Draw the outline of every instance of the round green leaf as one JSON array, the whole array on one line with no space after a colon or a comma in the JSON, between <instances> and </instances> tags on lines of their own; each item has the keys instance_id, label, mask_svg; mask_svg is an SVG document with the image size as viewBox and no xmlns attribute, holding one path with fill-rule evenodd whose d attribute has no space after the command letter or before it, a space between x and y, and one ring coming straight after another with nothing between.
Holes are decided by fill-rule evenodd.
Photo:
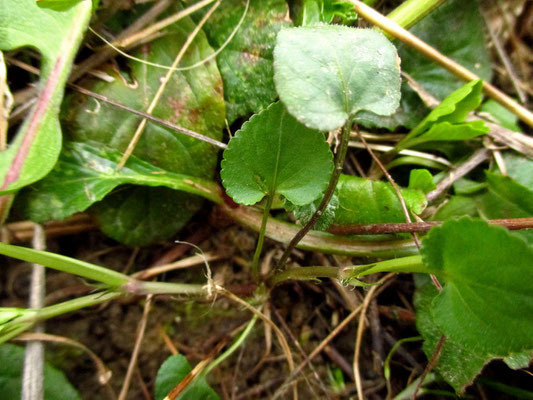
<instances>
[{"instance_id":1,"label":"round green leaf","mask_svg":"<svg viewBox=\"0 0 533 400\"><path fill-rule=\"evenodd\" d=\"M296 205L308 204L317 198L326 188L333 168L332 155L322 133L305 127L289 114L282 104L277 102L258 114L245 123L230 142L223 156L221 176L227 192L236 202L247 205L255 204L266 195L280 194Z\"/></svg>"},{"instance_id":2,"label":"round green leaf","mask_svg":"<svg viewBox=\"0 0 533 400\"><path fill-rule=\"evenodd\" d=\"M291 114L308 127L321 130L335 130L360 111L365 110L380 115L391 115L399 106L401 83L399 61L395 47L381 34L372 30L329 25L316 25L318 26L283 29L278 35L274 56L275 84L281 99Z\"/></svg>"},{"instance_id":3,"label":"round green leaf","mask_svg":"<svg viewBox=\"0 0 533 400\"><path fill-rule=\"evenodd\" d=\"M447 283L432 303L432 318L441 331L449 338L474 351L481 351L498 356L506 356L510 353L533 348L533 280L533 249L519 236L501 227L490 226L485 222L464 218L446 222L440 227L433 228L423 241L422 254L425 263L431 272Z\"/></svg>"}]
</instances>

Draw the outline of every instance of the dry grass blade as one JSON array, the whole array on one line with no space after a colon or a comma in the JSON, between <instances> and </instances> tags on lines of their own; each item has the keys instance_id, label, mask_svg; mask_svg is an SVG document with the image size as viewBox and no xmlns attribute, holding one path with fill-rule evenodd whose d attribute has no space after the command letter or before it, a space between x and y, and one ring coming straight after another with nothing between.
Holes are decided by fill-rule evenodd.
<instances>
[{"instance_id":1,"label":"dry grass blade","mask_svg":"<svg viewBox=\"0 0 533 400\"><path fill-rule=\"evenodd\" d=\"M364 299L361 310L355 344L355 348L353 366L354 378L359 400L364 400L364 396L361 379L359 361L362 338L365 327L365 317L366 311L377 290L381 288L381 284L392 278L395 274L391 273L386 275L376 283L376 285L371 287Z\"/></svg>"},{"instance_id":2,"label":"dry grass blade","mask_svg":"<svg viewBox=\"0 0 533 400\"><path fill-rule=\"evenodd\" d=\"M174 68L176 68L181 61L186 52L204 25L221 3L221 0L218 0L209 10L189 35L186 41L178 53L171 66L172 69L167 72L146 112L148 114L152 114L174 72ZM122 158L118 164L116 170L120 170L124 165L133 152L145 128L147 121L145 117L137 128Z\"/></svg>"},{"instance_id":3,"label":"dry grass blade","mask_svg":"<svg viewBox=\"0 0 533 400\"><path fill-rule=\"evenodd\" d=\"M217 285L216 288L217 293L219 293L227 297L240 304L249 310L260 318L264 322L268 324L273 330L276 334L288 363L291 374L294 374L295 369L294 362L290 348L287 341L285 337L279 328L273 323L271 319L267 318L264 314L234 294L222 287ZM293 387L293 396L294 400L298 399L296 384Z\"/></svg>"},{"instance_id":4,"label":"dry grass blade","mask_svg":"<svg viewBox=\"0 0 533 400\"><path fill-rule=\"evenodd\" d=\"M132 275L132 277L140 280L144 280L158 275L164 273L175 270L182 269L201 264L203 264L207 261L208 262L222 259L224 257L218 254L212 253L206 253L202 255L198 254L175 262L159 266L152 267L148 269L140 271Z\"/></svg>"},{"instance_id":5,"label":"dry grass blade","mask_svg":"<svg viewBox=\"0 0 533 400\"><path fill-rule=\"evenodd\" d=\"M119 395L119 400L124 400L126 399L133 374L136 368L138 356L139 356L140 349L146 328L149 312L150 312L153 295L147 295L142 317L139 325L136 339L133 352L132 353L125 378Z\"/></svg>"}]
</instances>

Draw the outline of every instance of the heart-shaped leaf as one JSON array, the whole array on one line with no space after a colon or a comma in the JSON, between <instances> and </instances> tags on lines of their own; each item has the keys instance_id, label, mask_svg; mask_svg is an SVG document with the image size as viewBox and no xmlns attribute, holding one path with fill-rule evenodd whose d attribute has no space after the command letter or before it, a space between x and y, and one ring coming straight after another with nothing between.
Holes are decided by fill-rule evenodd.
<instances>
[{"instance_id":1,"label":"heart-shaped leaf","mask_svg":"<svg viewBox=\"0 0 533 400\"><path fill-rule=\"evenodd\" d=\"M224 186L229 194L236 202L247 205L255 204L265 196L281 195L297 206L311 203L326 189L333 167L332 155L322 133L305 127L289 114L281 103L277 102L258 114L254 115L236 134L224 152L221 175Z\"/></svg>"},{"instance_id":2,"label":"heart-shaped leaf","mask_svg":"<svg viewBox=\"0 0 533 400\"><path fill-rule=\"evenodd\" d=\"M432 318L439 328L447 337L476 352L483 352L496 356L503 356L533 348L533 318L528 317L533 315L533 247L529 246L521 237L501 227L489 226L485 221L476 221L466 218L445 222L442 226L433 228L423 241L422 252L424 263L430 271L445 282L445 286L432 303Z\"/></svg>"},{"instance_id":3,"label":"heart-shaped leaf","mask_svg":"<svg viewBox=\"0 0 533 400\"><path fill-rule=\"evenodd\" d=\"M62 136L58 118L59 108L63 97L64 87L75 55L90 17L92 6L90 0L86 0L61 11L39 7L35 0L13 0L0 2L0 50L10 50L27 46L37 48L42 54L41 80L39 84L40 93L36 104L22 125L15 139L8 149L0 154L0 192L12 192L41 179L53 168L61 149Z\"/></svg>"},{"instance_id":4,"label":"heart-shaped leaf","mask_svg":"<svg viewBox=\"0 0 533 400\"><path fill-rule=\"evenodd\" d=\"M274 53L274 63L276 88L282 101L293 116L310 128L326 131L337 129L360 111L365 110L380 115L391 115L399 105L400 95L400 66L395 47L381 34L372 30L330 25L318 25L316 26L285 29L280 31Z\"/></svg>"}]
</instances>

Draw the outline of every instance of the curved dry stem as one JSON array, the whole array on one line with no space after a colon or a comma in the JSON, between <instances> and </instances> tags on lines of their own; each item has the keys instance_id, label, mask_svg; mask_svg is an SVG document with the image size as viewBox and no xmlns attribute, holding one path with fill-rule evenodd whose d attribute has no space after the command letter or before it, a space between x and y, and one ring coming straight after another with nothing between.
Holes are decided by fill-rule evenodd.
<instances>
[{"instance_id":1,"label":"curved dry stem","mask_svg":"<svg viewBox=\"0 0 533 400\"><path fill-rule=\"evenodd\" d=\"M216 291L221 294L236 302L240 304L250 311L256 315L264 322L270 326L276 334L287 360L291 374L295 369L294 362L290 348L287 341L285 337L279 328L275 325L271 319L267 317L261 312L231 292L222 287L223 286L216 285ZM293 396L294 400L298 399L296 384L293 387Z\"/></svg>"},{"instance_id":2,"label":"curved dry stem","mask_svg":"<svg viewBox=\"0 0 533 400\"><path fill-rule=\"evenodd\" d=\"M359 365L359 359L362 340L363 333L365 328L364 324L365 320L366 311L376 291L382 286L379 286L394 276L396 274L389 273L377 282L377 285L371 287L364 299L361 309L355 344L355 348L353 364L354 377L358 396L358 400L364 400L364 396L361 379Z\"/></svg>"}]
</instances>

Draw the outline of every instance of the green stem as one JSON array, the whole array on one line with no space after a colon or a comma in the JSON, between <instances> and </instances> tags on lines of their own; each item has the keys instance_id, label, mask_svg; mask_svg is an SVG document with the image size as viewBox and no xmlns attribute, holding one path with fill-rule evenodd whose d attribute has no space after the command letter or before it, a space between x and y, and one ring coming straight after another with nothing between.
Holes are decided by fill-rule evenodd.
<instances>
[{"instance_id":1,"label":"green stem","mask_svg":"<svg viewBox=\"0 0 533 400\"><path fill-rule=\"evenodd\" d=\"M0 243L0 254L15 258L35 264L42 265L46 267L76 275L92 280L103 283L111 287L118 287L126 284L130 282L131 278L124 274L100 266L57 254L11 245Z\"/></svg>"},{"instance_id":2,"label":"green stem","mask_svg":"<svg viewBox=\"0 0 533 400\"><path fill-rule=\"evenodd\" d=\"M310 231L297 246L301 249L321 252L326 253L348 255L352 256L380 258L388 258L399 257L417 254L418 251L411 239L399 240L381 240L377 241L367 237L363 238L355 236L344 236L336 235L326 232ZM248 207L242 207L232 208L223 204L220 209L232 218L232 219L245 226L256 231L260 230L262 215L255 209ZM297 234L300 228L296 225L270 217L266 229L266 236L273 240L283 243L289 243L292 238Z\"/></svg>"},{"instance_id":3,"label":"green stem","mask_svg":"<svg viewBox=\"0 0 533 400\"><path fill-rule=\"evenodd\" d=\"M84 308L100 304L124 296L124 294L119 292L100 292L81 297L53 305L45 307L39 310L36 315L36 320L46 320L61 315Z\"/></svg>"},{"instance_id":4,"label":"green stem","mask_svg":"<svg viewBox=\"0 0 533 400\"><path fill-rule=\"evenodd\" d=\"M187 397L186 395L193 385L194 382L207 376L210 372L234 353L243 343L250 334L258 318L257 314L254 314L252 318L248 323L244 330L232 344L231 346L212 362L199 374L195 377L183 391L179 396L179 398L183 398Z\"/></svg>"},{"instance_id":5,"label":"green stem","mask_svg":"<svg viewBox=\"0 0 533 400\"><path fill-rule=\"evenodd\" d=\"M287 269L281 272L274 274L268 281L269 286L273 287L283 282L290 280L310 280L320 278L339 278L339 274L340 270L336 267L316 266L306 267L293 268Z\"/></svg>"},{"instance_id":6,"label":"green stem","mask_svg":"<svg viewBox=\"0 0 533 400\"><path fill-rule=\"evenodd\" d=\"M328 187L320 204L313 215L307 223L294 237L290 242L279 261L277 267L278 270L283 268L290 254L307 233L311 230L326 208L330 201L335 191L344 163L346 156L353 122L350 117L345 123L343 127L340 142L340 146L335 158L335 165Z\"/></svg>"},{"instance_id":7,"label":"green stem","mask_svg":"<svg viewBox=\"0 0 533 400\"><path fill-rule=\"evenodd\" d=\"M164 282L154 282L134 281L129 283L126 287L122 287L122 289L131 289L131 293L136 295L159 294L176 294L194 296L194 295L201 296L205 296L207 293L207 288L203 285L178 283Z\"/></svg>"},{"instance_id":8,"label":"green stem","mask_svg":"<svg viewBox=\"0 0 533 400\"><path fill-rule=\"evenodd\" d=\"M262 251L268 219L272 205L274 196L270 193L267 197L267 201L263 212L263 216L259 233L259 236L254 255L252 265L252 274L255 282L257 283L259 280L259 271L258 267L260 255Z\"/></svg>"},{"instance_id":9,"label":"green stem","mask_svg":"<svg viewBox=\"0 0 533 400\"><path fill-rule=\"evenodd\" d=\"M205 369L200 375L205 376L230 356L243 344L246 339L250 334L258 318L258 314L254 314L252 318L244 330L228 349L218 357L208 366Z\"/></svg>"},{"instance_id":10,"label":"green stem","mask_svg":"<svg viewBox=\"0 0 533 400\"><path fill-rule=\"evenodd\" d=\"M407 30L417 23L433 10L445 2L447 0L407 0L386 16L391 20Z\"/></svg>"},{"instance_id":11,"label":"green stem","mask_svg":"<svg viewBox=\"0 0 533 400\"><path fill-rule=\"evenodd\" d=\"M424 264L421 256L417 255L418 256L413 256L394 259L384 261L365 265L362 265L345 268L343 271L344 278L354 277L356 279L367 275L382 272L405 273L422 273L431 274L432 272Z\"/></svg>"}]
</instances>

